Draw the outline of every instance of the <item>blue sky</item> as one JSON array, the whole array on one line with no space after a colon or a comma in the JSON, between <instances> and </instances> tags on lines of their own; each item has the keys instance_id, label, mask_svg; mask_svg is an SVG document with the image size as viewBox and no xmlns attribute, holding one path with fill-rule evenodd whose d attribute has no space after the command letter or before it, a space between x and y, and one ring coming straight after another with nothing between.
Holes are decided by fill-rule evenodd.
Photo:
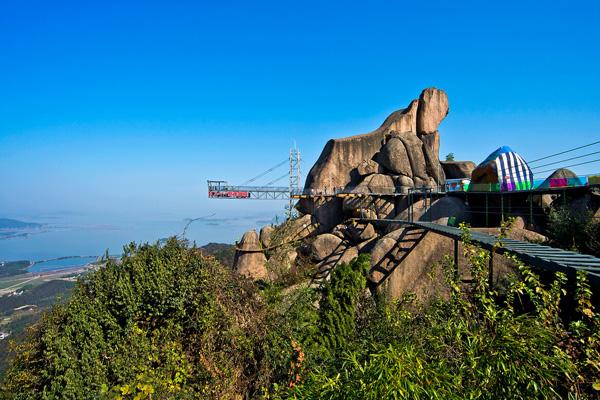
<instances>
[{"instance_id":1,"label":"blue sky","mask_svg":"<svg viewBox=\"0 0 600 400\"><path fill-rule=\"evenodd\" d=\"M416 2L256 1L248 2L154 1L82 2L6 0L0 6L0 209L5 217L67 212L180 218L213 213L218 215L273 214L281 210L282 202L208 201L204 181L215 177L239 183L284 159L295 140L303 153L303 170L308 171L328 139L375 130L389 113L405 106L426 87L435 86L448 91L451 112L441 126L442 156L453 151L457 158L479 162L499 145L510 145L528 160L600 139L600 7L594 2L562 1L524 2L440 1ZM575 170L580 173L600 172L599 163Z\"/></svg>"}]
</instances>

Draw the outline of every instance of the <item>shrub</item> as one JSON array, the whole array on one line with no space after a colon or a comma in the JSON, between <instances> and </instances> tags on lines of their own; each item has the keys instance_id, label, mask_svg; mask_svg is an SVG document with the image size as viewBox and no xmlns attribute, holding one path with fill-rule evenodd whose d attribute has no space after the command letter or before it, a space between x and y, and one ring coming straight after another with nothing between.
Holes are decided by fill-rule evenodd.
<instances>
[{"instance_id":1,"label":"shrub","mask_svg":"<svg viewBox=\"0 0 600 400\"><path fill-rule=\"evenodd\" d=\"M567 208L562 208L558 210L551 210L549 217L547 230L549 239L554 246L570 250L573 250L598 256L600 256L600 220L595 219L591 212L576 212Z\"/></svg>"},{"instance_id":2,"label":"shrub","mask_svg":"<svg viewBox=\"0 0 600 400\"><path fill-rule=\"evenodd\" d=\"M590 290L584 275L578 275L577 314L567 330L560 317L560 305L567 293L565 289L566 277L559 273L550 284L544 285L533 271L516 260L516 272L503 293L498 293L487 285L486 269L489 253L469 244L468 230L464 232L465 254L469 262L474 283L466 288L458 280L450 262L446 267L447 283L453 295L447 300L440 299L425 307L414 303L410 297L391 303L379 298L379 304L372 304L366 321L357 325L353 335L348 336L345 343L336 342L339 356L326 358L308 372L301 383L287 388L275 385L270 398L370 399L389 398L407 399L522 398L596 398L600 388L599 345L600 320L593 310Z\"/></svg>"},{"instance_id":3,"label":"shrub","mask_svg":"<svg viewBox=\"0 0 600 400\"><path fill-rule=\"evenodd\" d=\"M120 398L164 398L231 397L236 393L246 393L259 371L261 339L265 336L265 327L261 325L264 309L254 287L242 279L236 278L215 261L203 258L195 248L189 248L172 238L163 246L156 245L128 246L120 265L112 261L77 285L72 297L66 304L56 307L31 329L27 340L17 348L17 354L6 377L3 389L7 397L17 399L56 398L93 399L101 397Z\"/></svg>"}]
</instances>

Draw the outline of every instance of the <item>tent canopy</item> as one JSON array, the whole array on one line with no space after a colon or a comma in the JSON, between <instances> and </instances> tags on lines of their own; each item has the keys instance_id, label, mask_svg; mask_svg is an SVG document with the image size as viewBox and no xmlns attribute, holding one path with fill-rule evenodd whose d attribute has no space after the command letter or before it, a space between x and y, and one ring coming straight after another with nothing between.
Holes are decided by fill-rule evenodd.
<instances>
[{"instance_id":1,"label":"tent canopy","mask_svg":"<svg viewBox=\"0 0 600 400\"><path fill-rule=\"evenodd\" d=\"M473 170L471 181L471 190L477 190L479 184L487 184L500 191L507 191L530 190L533 185L533 173L525 160L508 146L502 146L489 155L486 159Z\"/></svg>"}]
</instances>

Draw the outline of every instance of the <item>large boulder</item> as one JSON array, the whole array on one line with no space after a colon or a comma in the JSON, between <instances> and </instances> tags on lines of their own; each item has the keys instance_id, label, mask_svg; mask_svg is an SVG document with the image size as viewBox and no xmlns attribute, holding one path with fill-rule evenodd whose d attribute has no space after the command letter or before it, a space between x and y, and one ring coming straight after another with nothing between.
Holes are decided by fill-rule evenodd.
<instances>
[{"instance_id":1,"label":"large boulder","mask_svg":"<svg viewBox=\"0 0 600 400\"><path fill-rule=\"evenodd\" d=\"M445 92L436 88L427 88L420 94L417 115L417 132L429 134L436 131L440 123L447 115L449 111L448 98Z\"/></svg>"},{"instance_id":2,"label":"large boulder","mask_svg":"<svg viewBox=\"0 0 600 400\"><path fill-rule=\"evenodd\" d=\"M322 190L326 188L331 188L353 186L358 183L360 175L351 173L363 162L371 159L378 153L387 134L393 130L403 132L416 132L416 118L418 101L414 99L406 109L400 110L391 114L378 129L370 133L331 140L327 142L319 158L309 172L306 180L305 189Z\"/></svg>"},{"instance_id":3,"label":"large boulder","mask_svg":"<svg viewBox=\"0 0 600 400\"><path fill-rule=\"evenodd\" d=\"M560 168L556 170L546 179L559 179L572 178L576 178L577 176L574 172L566 168Z\"/></svg>"},{"instance_id":4,"label":"large boulder","mask_svg":"<svg viewBox=\"0 0 600 400\"><path fill-rule=\"evenodd\" d=\"M271 243L271 237L275 229L272 225L268 225L261 228L259 238L260 236L260 241L263 247L265 248L270 247Z\"/></svg>"},{"instance_id":5,"label":"large boulder","mask_svg":"<svg viewBox=\"0 0 600 400\"><path fill-rule=\"evenodd\" d=\"M451 225L456 226L462 222L468 222L470 218L470 209L462 199L455 197L447 196L433 202L427 211L421 216L420 220L433 222L442 225Z\"/></svg>"},{"instance_id":6,"label":"large boulder","mask_svg":"<svg viewBox=\"0 0 600 400\"><path fill-rule=\"evenodd\" d=\"M239 274L254 280L265 279L269 278L266 266L267 261L260 244L259 236L255 230L250 230L243 235L241 240L237 244L235 257L234 260L234 271Z\"/></svg>"},{"instance_id":7,"label":"large boulder","mask_svg":"<svg viewBox=\"0 0 600 400\"><path fill-rule=\"evenodd\" d=\"M595 218L600 218L600 194L590 192L579 196L575 198L569 203L569 207L572 212L577 215L584 215L588 214Z\"/></svg>"},{"instance_id":8,"label":"large boulder","mask_svg":"<svg viewBox=\"0 0 600 400\"><path fill-rule=\"evenodd\" d=\"M419 200L413 203L412 209L406 208L399 213L394 219L401 220L409 220L412 212L412 220L417 221L432 222L443 225L457 225L462 222L468 222L470 218L470 208L460 199L456 197L446 196L434 201L430 204L428 200ZM389 228L394 230L397 226Z\"/></svg>"},{"instance_id":9,"label":"large boulder","mask_svg":"<svg viewBox=\"0 0 600 400\"><path fill-rule=\"evenodd\" d=\"M376 236L376 232L372 224L368 223L355 222L351 224L346 227L346 234L352 242L357 244L372 239Z\"/></svg>"},{"instance_id":10,"label":"large boulder","mask_svg":"<svg viewBox=\"0 0 600 400\"><path fill-rule=\"evenodd\" d=\"M373 160L365 160L361 162L357 168L357 173L362 177L383 172L383 168L380 164Z\"/></svg>"},{"instance_id":11,"label":"large boulder","mask_svg":"<svg viewBox=\"0 0 600 400\"><path fill-rule=\"evenodd\" d=\"M425 147L423 143L414 133L408 132L391 132L389 141L399 140L404 146L406 150L408 160L409 160L412 173L410 175L417 178L425 179L428 177L426 160L424 152ZM398 173L408 175L401 170L396 172ZM396 146L397 149L400 146Z\"/></svg>"},{"instance_id":12,"label":"large boulder","mask_svg":"<svg viewBox=\"0 0 600 400\"><path fill-rule=\"evenodd\" d=\"M397 137L392 137L383 147L378 159L383 166L393 173L412 177L413 173L407 151L403 142Z\"/></svg>"},{"instance_id":13,"label":"large boulder","mask_svg":"<svg viewBox=\"0 0 600 400\"><path fill-rule=\"evenodd\" d=\"M313 216L309 214L306 214L299 218L288 221L278 227L276 233L272 232L269 238L270 245L276 245L298 241L314 235L319 231L319 224Z\"/></svg>"},{"instance_id":14,"label":"large boulder","mask_svg":"<svg viewBox=\"0 0 600 400\"><path fill-rule=\"evenodd\" d=\"M441 163L442 167L447 179L457 179L466 178L470 179L472 172L476 167L475 163L471 161L442 161Z\"/></svg>"},{"instance_id":15,"label":"large boulder","mask_svg":"<svg viewBox=\"0 0 600 400\"><path fill-rule=\"evenodd\" d=\"M368 176L355 187L352 191L352 193L364 193L362 194L371 193L393 193L395 189L394 179L391 176L382 174L373 174Z\"/></svg>"},{"instance_id":16,"label":"large boulder","mask_svg":"<svg viewBox=\"0 0 600 400\"><path fill-rule=\"evenodd\" d=\"M372 218L389 218L393 216L394 212L394 202L392 198L375 196L354 197L350 196L343 199L343 210L357 217L365 217L366 213ZM393 179L390 175L378 174L373 174L368 176L354 188L352 189L352 193L357 194L366 194L370 193L387 194L392 194L395 190L395 184Z\"/></svg>"},{"instance_id":17,"label":"large boulder","mask_svg":"<svg viewBox=\"0 0 600 400\"><path fill-rule=\"evenodd\" d=\"M438 131L432 132L434 133L420 134L418 135L419 137L422 141L431 151L434 154L439 158L440 140L440 135Z\"/></svg>"},{"instance_id":18,"label":"large boulder","mask_svg":"<svg viewBox=\"0 0 600 400\"><path fill-rule=\"evenodd\" d=\"M340 251L340 249L345 249L346 246L343 245L343 240L337 236L329 233L325 233L317 236L312 243L310 252L311 258L315 261L320 261L325 259L329 257L333 254Z\"/></svg>"},{"instance_id":19,"label":"large boulder","mask_svg":"<svg viewBox=\"0 0 600 400\"><path fill-rule=\"evenodd\" d=\"M306 179L305 190L314 196L299 200L297 208L303 213L311 213L321 225L322 232L332 228L343 221L344 211L361 209L330 195L340 190L349 191L360 186L362 189L377 186L373 183L363 183L367 178L389 173L395 177L405 177L400 187L404 191L413 186L435 186L444 184L445 175L439 160L439 133L436 128L448 112L447 96L443 91L433 88L422 91L419 100L413 100L407 108L392 113L379 128L370 133L332 140L328 141L317 161L310 170ZM388 212L376 212L380 218ZM389 188L394 188L396 183L391 183ZM385 203L385 208L389 208L389 203Z\"/></svg>"}]
</instances>

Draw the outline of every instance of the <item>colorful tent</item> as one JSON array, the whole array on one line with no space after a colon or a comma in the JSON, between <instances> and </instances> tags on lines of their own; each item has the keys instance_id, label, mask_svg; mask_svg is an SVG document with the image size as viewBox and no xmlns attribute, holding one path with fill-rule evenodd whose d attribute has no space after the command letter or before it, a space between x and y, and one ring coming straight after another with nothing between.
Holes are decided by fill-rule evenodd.
<instances>
[{"instance_id":1,"label":"colorful tent","mask_svg":"<svg viewBox=\"0 0 600 400\"><path fill-rule=\"evenodd\" d=\"M474 191L509 191L528 190L532 188L533 184L533 174L525 160L508 146L502 146L491 154L480 164L473 170L469 190Z\"/></svg>"}]
</instances>

